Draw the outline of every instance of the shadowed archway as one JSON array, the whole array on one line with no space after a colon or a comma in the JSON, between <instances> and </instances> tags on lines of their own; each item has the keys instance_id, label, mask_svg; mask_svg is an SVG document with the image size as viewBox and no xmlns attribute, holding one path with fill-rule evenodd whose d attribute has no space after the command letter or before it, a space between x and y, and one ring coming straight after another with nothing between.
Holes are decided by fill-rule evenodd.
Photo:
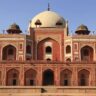
<instances>
[{"instance_id":1,"label":"shadowed archway","mask_svg":"<svg viewBox=\"0 0 96 96\"><path fill-rule=\"evenodd\" d=\"M43 85L46 86L50 85L54 85L54 74L52 70L48 69L49 70L45 70L43 73Z\"/></svg>"},{"instance_id":2,"label":"shadowed archway","mask_svg":"<svg viewBox=\"0 0 96 96\"><path fill-rule=\"evenodd\" d=\"M36 84L36 78L37 72L35 70L31 69L30 69L26 71L25 74L25 85L28 86L35 86Z\"/></svg>"},{"instance_id":3,"label":"shadowed archway","mask_svg":"<svg viewBox=\"0 0 96 96\"><path fill-rule=\"evenodd\" d=\"M72 72L70 70L66 69L64 70L62 70L60 74L60 85L63 86L70 86L71 84Z\"/></svg>"},{"instance_id":4,"label":"shadowed archway","mask_svg":"<svg viewBox=\"0 0 96 96\"><path fill-rule=\"evenodd\" d=\"M93 48L89 46L83 46L85 47L81 48L81 60L84 61L93 61Z\"/></svg>"},{"instance_id":5,"label":"shadowed archway","mask_svg":"<svg viewBox=\"0 0 96 96\"><path fill-rule=\"evenodd\" d=\"M88 70L84 69L78 72L78 85L81 86L89 86L89 78L90 72Z\"/></svg>"},{"instance_id":6,"label":"shadowed archway","mask_svg":"<svg viewBox=\"0 0 96 96\"><path fill-rule=\"evenodd\" d=\"M15 47L11 45L8 45L4 47L2 51L2 59L5 60L16 60L16 48Z\"/></svg>"},{"instance_id":7,"label":"shadowed archway","mask_svg":"<svg viewBox=\"0 0 96 96\"><path fill-rule=\"evenodd\" d=\"M7 72L7 76L5 77L7 77L6 81L6 85L9 86L15 86L19 85L19 74L18 70L14 69L12 69Z\"/></svg>"}]
</instances>

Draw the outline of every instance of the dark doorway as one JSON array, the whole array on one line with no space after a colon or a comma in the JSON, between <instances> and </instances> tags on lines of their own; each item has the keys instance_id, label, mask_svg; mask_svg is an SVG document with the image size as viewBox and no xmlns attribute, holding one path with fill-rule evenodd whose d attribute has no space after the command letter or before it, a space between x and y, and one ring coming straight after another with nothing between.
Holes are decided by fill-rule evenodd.
<instances>
[{"instance_id":1,"label":"dark doorway","mask_svg":"<svg viewBox=\"0 0 96 96\"><path fill-rule=\"evenodd\" d=\"M16 79L13 79L13 83L12 81L13 84L11 85L16 86L17 82L16 83Z\"/></svg>"},{"instance_id":2,"label":"dark doorway","mask_svg":"<svg viewBox=\"0 0 96 96\"><path fill-rule=\"evenodd\" d=\"M64 86L68 86L68 80L64 80Z\"/></svg>"},{"instance_id":3,"label":"dark doorway","mask_svg":"<svg viewBox=\"0 0 96 96\"><path fill-rule=\"evenodd\" d=\"M81 79L80 82L81 87L82 86L86 86L86 82L85 79Z\"/></svg>"},{"instance_id":4,"label":"dark doorway","mask_svg":"<svg viewBox=\"0 0 96 96\"><path fill-rule=\"evenodd\" d=\"M30 80L30 85L34 86L32 85L34 85L34 80Z\"/></svg>"},{"instance_id":5,"label":"dark doorway","mask_svg":"<svg viewBox=\"0 0 96 96\"><path fill-rule=\"evenodd\" d=\"M49 69L50 70L46 70L43 74L43 85L47 86L48 85L54 85L54 76L53 71Z\"/></svg>"}]
</instances>

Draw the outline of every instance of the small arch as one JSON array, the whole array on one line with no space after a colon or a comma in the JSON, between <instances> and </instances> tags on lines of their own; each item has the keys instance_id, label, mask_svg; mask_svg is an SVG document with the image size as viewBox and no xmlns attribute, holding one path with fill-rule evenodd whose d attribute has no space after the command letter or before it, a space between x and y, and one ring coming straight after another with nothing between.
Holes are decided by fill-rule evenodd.
<instances>
[{"instance_id":1,"label":"small arch","mask_svg":"<svg viewBox=\"0 0 96 96\"><path fill-rule=\"evenodd\" d=\"M70 70L66 69L60 72L60 85L63 86L70 86L71 85L71 81L72 73Z\"/></svg>"},{"instance_id":2,"label":"small arch","mask_svg":"<svg viewBox=\"0 0 96 96\"><path fill-rule=\"evenodd\" d=\"M58 42L56 43L60 44L58 40L56 38L52 37L53 38L49 37L45 37L41 38L37 43L37 47L39 44L40 43L46 41L52 40L53 41Z\"/></svg>"},{"instance_id":3,"label":"small arch","mask_svg":"<svg viewBox=\"0 0 96 96\"><path fill-rule=\"evenodd\" d=\"M2 59L5 60L16 60L16 48L12 45L9 45L5 46L2 50Z\"/></svg>"},{"instance_id":4,"label":"small arch","mask_svg":"<svg viewBox=\"0 0 96 96\"><path fill-rule=\"evenodd\" d=\"M45 59L48 61L51 61L51 59L49 58Z\"/></svg>"},{"instance_id":5,"label":"small arch","mask_svg":"<svg viewBox=\"0 0 96 96\"><path fill-rule=\"evenodd\" d=\"M87 70L85 69L83 69L79 71L78 74L78 85L81 86L88 86L89 84L89 76L90 72Z\"/></svg>"},{"instance_id":6,"label":"small arch","mask_svg":"<svg viewBox=\"0 0 96 96\"><path fill-rule=\"evenodd\" d=\"M49 46L46 47L46 52L47 54L51 54L52 52L52 48Z\"/></svg>"},{"instance_id":7,"label":"small arch","mask_svg":"<svg viewBox=\"0 0 96 96\"><path fill-rule=\"evenodd\" d=\"M43 85L47 86L48 85L54 85L54 72L50 69L48 69L44 71L43 74Z\"/></svg>"},{"instance_id":8,"label":"small arch","mask_svg":"<svg viewBox=\"0 0 96 96\"><path fill-rule=\"evenodd\" d=\"M72 46L68 45L66 47L66 52L67 54L71 53L71 47Z\"/></svg>"},{"instance_id":9,"label":"small arch","mask_svg":"<svg viewBox=\"0 0 96 96\"><path fill-rule=\"evenodd\" d=\"M31 54L31 45L27 45L26 48L26 53Z\"/></svg>"},{"instance_id":10,"label":"small arch","mask_svg":"<svg viewBox=\"0 0 96 96\"><path fill-rule=\"evenodd\" d=\"M26 71L25 74L25 85L28 86L32 86L36 85L36 80L37 72L35 70L31 69L30 69Z\"/></svg>"},{"instance_id":11,"label":"small arch","mask_svg":"<svg viewBox=\"0 0 96 96\"><path fill-rule=\"evenodd\" d=\"M71 59L69 58L66 59L67 62L71 62Z\"/></svg>"},{"instance_id":12,"label":"small arch","mask_svg":"<svg viewBox=\"0 0 96 96\"><path fill-rule=\"evenodd\" d=\"M12 69L7 72L7 76L5 77L7 77L6 81L6 85L9 86L15 86L19 85L19 74L18 70L14 69Z\"/></svg>"},{"instance_id":13,"label":"small arch","mask_svg":"<svg viewBox=\"0 0 96 96\"><path fill-rule=\"evenodd\" d=\"M93 61L93 48L89 46L85 46L81 48L81 60L84 61Z\"/></svg>"}]
</instances>

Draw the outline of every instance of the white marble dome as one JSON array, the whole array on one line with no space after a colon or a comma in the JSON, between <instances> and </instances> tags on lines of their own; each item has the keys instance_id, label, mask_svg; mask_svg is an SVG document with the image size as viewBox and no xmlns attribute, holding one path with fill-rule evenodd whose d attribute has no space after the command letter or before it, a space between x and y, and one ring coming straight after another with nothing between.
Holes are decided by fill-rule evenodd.
<instances>
[{"instance_id":1,"label":"white marble dome","mask_svg":"<svg viewBox=\"0 0 96 96\"><path fill-rule=\"evenodd\" d=\"M61 25L58 26L60 27L65 27L65 22L64 18L59 15L55 12L51 11L45 11L43 12L42 12L37 15L31 20L30 27L35 28L36 26L36 22L39 22L40 26L41 27L46 27L44 28L52 27L50 28L54 27L52 28L57 27L56 23L57 24L58 21ZM42 24L40 24L40 23L41 23Z\"/></svg>"}]
</instances>

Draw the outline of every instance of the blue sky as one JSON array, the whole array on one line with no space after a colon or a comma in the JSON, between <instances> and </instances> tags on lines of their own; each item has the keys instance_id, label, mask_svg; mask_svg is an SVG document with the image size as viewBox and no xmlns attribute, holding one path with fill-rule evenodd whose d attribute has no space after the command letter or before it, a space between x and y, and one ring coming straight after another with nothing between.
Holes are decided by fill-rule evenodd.
<instances>
[{"instance_id":1,"label":"blue sky","mask_svg":"<svg viewBox=\"0 0 96 96\"><path fill-rule=\"evenodd\" d=\"M89 30L94 31L96 30L96 0L0 0L0 31L2 34L2 30L6 30L9 26L10 25L15 22L16 23L20 26L21 30L23 30L23 33L26 29L27 30L29 22L35 15L43 11L47 10L48 1L50 3L51 9L51 10L56 12L62 16L65 17L63 18L69 21L69 24L70 32L73 31L73 33L80 24L84 24L88 26Z\"/></svg>"}]
</instances>

